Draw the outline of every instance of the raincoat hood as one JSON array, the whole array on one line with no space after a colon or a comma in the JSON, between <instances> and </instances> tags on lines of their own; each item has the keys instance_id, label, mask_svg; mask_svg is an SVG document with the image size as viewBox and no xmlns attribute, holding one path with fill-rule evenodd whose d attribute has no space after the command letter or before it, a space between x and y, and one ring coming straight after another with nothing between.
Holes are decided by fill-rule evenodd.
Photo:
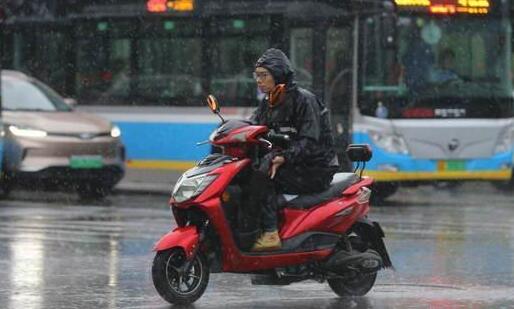
<instances>
[{"instance_id":1,"label":"raincoat hood","mask_svg":"<svg viewBox=\"0 0 514 309\"><path fill-rule=\"evenodd\" d=\"M281 84L292 85L293 81L294 73L290 61L286 55L279 49L272 48L265 51L261 57L256 61L255 67L261 67L265 68L270 72L274 79L276 84Z\"/></svg>"}]
</instances>

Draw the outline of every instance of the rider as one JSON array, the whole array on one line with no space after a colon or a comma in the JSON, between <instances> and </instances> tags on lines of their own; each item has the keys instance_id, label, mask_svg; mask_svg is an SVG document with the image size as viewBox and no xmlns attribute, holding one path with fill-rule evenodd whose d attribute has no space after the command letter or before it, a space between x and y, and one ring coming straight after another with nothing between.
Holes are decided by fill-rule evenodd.
<instances>
[{"instance_id":1,"label":"rider","mask_svg":"<svg viewBox=\"0 0 514 309\"><path fill-rule=\"evenodd\" d=\"M454 51L448 48L443 50L440 54L439 59L439 67L435 68L431 73L431 82L441 84L450 81L460 80L459 76L455 70L455 62L456 56Z\"/></svg>"},{"instance_id":2,"label":"rider","mask_svg":"<svg viewBox=\"0 0 514 309\"><path fill-rule=\"evenodd\" d=\"M289 59L281 50L272 48L266 51L257 61L255 65L254 77L260 90L266 95L250 118L253 124L265 125L276 134L288 134L291 139L288 145L283 146L281 150L273 151L265 156L256 167L254 173L253 187L258 188L260 195L252 197L259 203L262 210L261 219L263 232L254 244L252 251L263 251L281 248L281 243L277 228L277 191L292 194L303 194L323 191L329 186L333 175L338 170L338 165L330 123L329 112L322 103L314 94L297 86L293 79L293 73Z\"/></svg>"}]
</instances>

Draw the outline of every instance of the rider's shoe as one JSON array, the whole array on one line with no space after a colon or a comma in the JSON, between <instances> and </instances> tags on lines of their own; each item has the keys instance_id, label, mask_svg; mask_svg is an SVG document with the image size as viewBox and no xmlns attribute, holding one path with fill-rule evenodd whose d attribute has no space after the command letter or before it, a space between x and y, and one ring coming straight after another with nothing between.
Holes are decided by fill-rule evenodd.
<instances>
[{"instance_id":1,"label":"rider's shoe","mask_svg":"<svg viewBox=\"0 0 514 309\"><path fill-rule=\"evenodd\" d=\"M269 251L276 250L281 248L281 241L277 230L274 230L276 231L262 233L260 237L258 238L251 251Z\"/></svg>"}]
</instances>

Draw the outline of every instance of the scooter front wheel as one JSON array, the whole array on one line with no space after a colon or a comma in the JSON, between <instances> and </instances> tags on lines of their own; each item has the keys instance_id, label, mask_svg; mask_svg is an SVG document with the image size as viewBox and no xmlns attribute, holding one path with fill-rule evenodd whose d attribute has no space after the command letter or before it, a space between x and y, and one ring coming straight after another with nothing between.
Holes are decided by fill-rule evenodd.
<instances>
[{"instance_id":1,"label":"scooter front wheel","mask_svg":"<svg viewBox=\"0 0 514 309\"><path fill-rule=\"evenodd\" d=\"M152 267L152 276L154 285L160 296L170 303L184 305L191 304L201 297L205 291L209 280L209 268L205 258L200 251L188 264L184 251L178 248L162 251L157 253L154 259Z\"/></svg>"}]
</instances>

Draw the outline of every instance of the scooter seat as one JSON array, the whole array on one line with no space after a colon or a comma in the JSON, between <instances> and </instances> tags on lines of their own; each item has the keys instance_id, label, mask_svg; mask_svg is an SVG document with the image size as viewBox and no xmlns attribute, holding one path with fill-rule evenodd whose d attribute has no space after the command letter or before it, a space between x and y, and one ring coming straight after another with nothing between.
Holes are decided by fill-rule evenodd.
<instances>
[{"instance_id":1,"label":"scooter seat","mask_svg":"<svg viewBox=\"0 0 514 309\"><path fill-rule=\"evenodd\" d=\"M329 188L322 192L317 193L297 195L283 194L279 195L278 202L279 208L308 209L319 204L340 196L345 189L359 180L359 176L354 173L335 173Z\"/></svg>"}]
</instances>

